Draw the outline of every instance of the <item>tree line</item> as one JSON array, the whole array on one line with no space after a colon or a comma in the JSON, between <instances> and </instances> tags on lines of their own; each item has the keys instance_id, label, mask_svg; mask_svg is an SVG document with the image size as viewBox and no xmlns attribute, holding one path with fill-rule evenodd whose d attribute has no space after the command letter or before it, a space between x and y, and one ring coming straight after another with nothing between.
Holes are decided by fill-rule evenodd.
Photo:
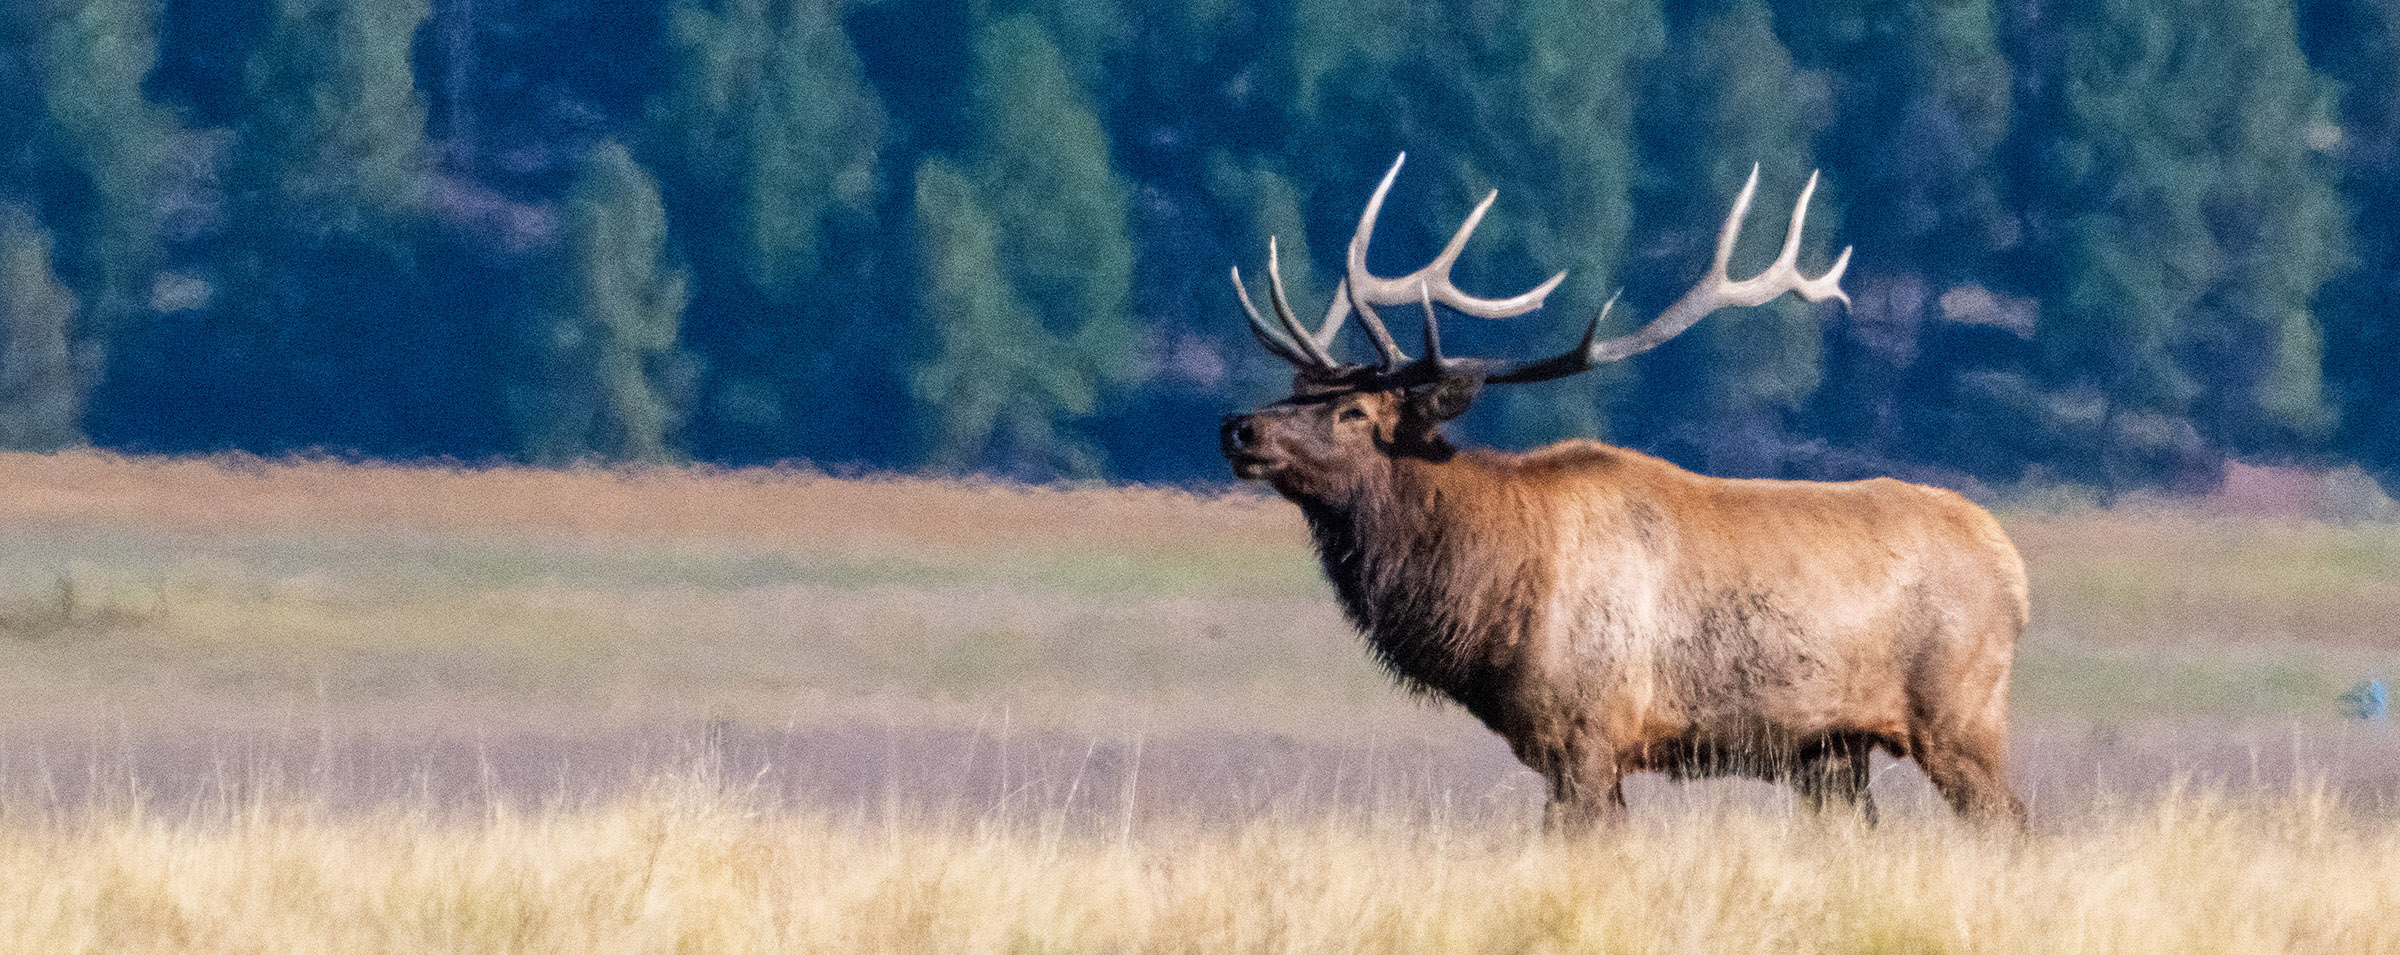
<instances>
[{"instance_id":1,"label":"tree line","mask_svg":"<svg viewBox=\"0 0 2400 955\"><path fill-rule=\"evenodd\" d=\"M1247 340L1224 268L1258 274L1272 234L1303 312L1323 307L1361 203L1396 151L1411 159L1377 234L1381 270L1422 263L1486 189L1502 197L1457 270L1465 288L1495 294L1570 272L1546 311L1505 323L1452 322L1452 352L1520 356L1554 352L1621 290L1620 327L1653 313L1698 278L1733 192L1761 164L1754 267L1811 169L1823 169L1804 266L1854 243L1850 310L1792 302L1716 315L1656 352L1598 373L1497 395L1461 425L1477 440L1515 448L1570 436L1604 437L1719 474L1841 478L1889 472L1961 486L2210 487L2229 458L2361 466L2400 476L2400 335L2386 318L2400 247L2386 228L2400 199L2400 0L2096 0L1697 0L1284 0L1142 4L1089 0L16 0L0 22L0 447L331 453L476 461L702 461L1151 480L1214 479L1214 417L1282 393L1288 371Z\"/></svg>"}]
</instances>

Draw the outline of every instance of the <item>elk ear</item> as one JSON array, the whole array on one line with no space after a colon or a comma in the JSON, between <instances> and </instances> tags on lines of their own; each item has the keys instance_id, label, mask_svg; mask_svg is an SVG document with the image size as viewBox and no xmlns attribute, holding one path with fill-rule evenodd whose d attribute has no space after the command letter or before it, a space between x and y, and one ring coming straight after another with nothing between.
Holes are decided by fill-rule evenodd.
<instances>
[{"instance_id":1,"label":"elk ear","mask_svg":"<svg viewBox=\"0 0 2400 955\"><path fill-rule=\"evenodd\" d=\"M1467 411L1484 385L1481 375L1457 374L1443 376L1432 383L1413 387L1407 390L1404 400L1405 415L1412 423L1428 428L1456 418Z\"/></svg>"}]
</instances>

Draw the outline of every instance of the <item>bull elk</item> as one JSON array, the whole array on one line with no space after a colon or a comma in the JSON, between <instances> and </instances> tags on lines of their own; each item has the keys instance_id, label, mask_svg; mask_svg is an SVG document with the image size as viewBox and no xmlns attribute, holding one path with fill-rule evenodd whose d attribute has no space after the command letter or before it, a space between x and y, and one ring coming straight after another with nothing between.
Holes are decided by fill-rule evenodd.
<instances>
[{"instance_id":1,"label":"bull elk","mask_svg":"<svg viewBox=\"0 0 2400 955\"><path fill-rule=\"evenodd\" d=\"M1760 305L1791 291L1810 301L1849 300L1838 284L1850 252L1813 280L1795 266L1815 176L1799 196L1779 258L1757 277L1734 282L1726 267L1758 182L1755 168L1723 224L1709 271L1686 295L1631 335L1598 340L1604 307L1569 351L1518 363L1444 355L1434 306L1493 320L1537 310L1565 273L1513 298L1476 299L1452 284L1450 269L1497 194L1479 204L1431 263L1398 279L1372 275L1365 262L1378 215L1405 155L1367 201L1325 319L1311 330L1293 314L1269 239L1271 325L1254 305L1237 267L1231 277L1257 340L1297 368L1291 396L1222 422L1221 448L1237 478L1263 481L1300 507L1341 606L1380 662L1406 687L1452 699L1506 740L1520 760L1547 779L1546 826L1574 831L1624 815L1623 775L1658 770L1677 778L1733 774L1791 783L1811 807L1846 807L1873 819L1868 760L1875 747L1916 761L1943 797L1965 817L2022 823L2023 810L2006 779L2006 697L2015 642L2028 615L2023 562L1994 518L1955 493L1886 478L1848 483L1719 479L1598 441L1567 441L1522 454L1455 447L1441 431L1487 387L1555 380L1651 350L1722 307ZM1425 310L1421 358L1405 355L1374 309L1412 303ZM1364 365L1334 359L1334 336L1353 314L1379 359Z\"/></svg>"}]
</instances>

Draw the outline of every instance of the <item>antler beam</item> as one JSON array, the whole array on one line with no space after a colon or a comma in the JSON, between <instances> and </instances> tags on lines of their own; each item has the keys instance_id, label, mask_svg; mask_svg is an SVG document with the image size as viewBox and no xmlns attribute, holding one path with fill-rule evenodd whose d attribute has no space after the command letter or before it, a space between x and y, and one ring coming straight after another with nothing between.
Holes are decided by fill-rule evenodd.
<instances>
[{"instance_id":1,"label":"antler beam","mask_svg":"<svg viewBox=\"0 0 2400 955\"><path fill-rule=\"evenodd\" d=\"M1756 190L1760 171L1755 164L1721 229L1711 267L1701 281L1653 320L1631 334L1601 341L1595 340L1598 326L1608 313L1607 307L1592 320L1577 348L1550 358L1504 367L1487 376L1487 383L1509 384L1537 382L1579 373L1601 364L1622 360L1659 346L1718 309L1765 304L1789 290L1812 302L1834 299L1849 307L1850 300L1839 285L1853 250L1846 246L1828 270L1812 280L1799 272L1796 263L1807 210L1819 177L1814 171L1797 199L1784 243L1776 260L1760 274L1737 282L1728 277L1729 260Z\"/></svg>"}]
</instances>

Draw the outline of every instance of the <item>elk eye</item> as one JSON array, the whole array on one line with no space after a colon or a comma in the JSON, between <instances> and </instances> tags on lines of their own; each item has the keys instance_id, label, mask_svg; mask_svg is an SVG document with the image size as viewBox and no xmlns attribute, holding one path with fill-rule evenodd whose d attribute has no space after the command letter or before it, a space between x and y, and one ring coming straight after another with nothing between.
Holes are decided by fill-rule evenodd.
<instances>
[{"instance_id":1,"label":"elk eye","mask_svg":"<svg viewBox=\"0 0 2400 955\"><path fill-rule=\"evenodd\" d=\"M1367 418L1367 414L1362 408L1351 407L1342 410L1337 417L1337 420L1346 422L1348 421L1363 420Z\"/></svg>"}]
</instances>

